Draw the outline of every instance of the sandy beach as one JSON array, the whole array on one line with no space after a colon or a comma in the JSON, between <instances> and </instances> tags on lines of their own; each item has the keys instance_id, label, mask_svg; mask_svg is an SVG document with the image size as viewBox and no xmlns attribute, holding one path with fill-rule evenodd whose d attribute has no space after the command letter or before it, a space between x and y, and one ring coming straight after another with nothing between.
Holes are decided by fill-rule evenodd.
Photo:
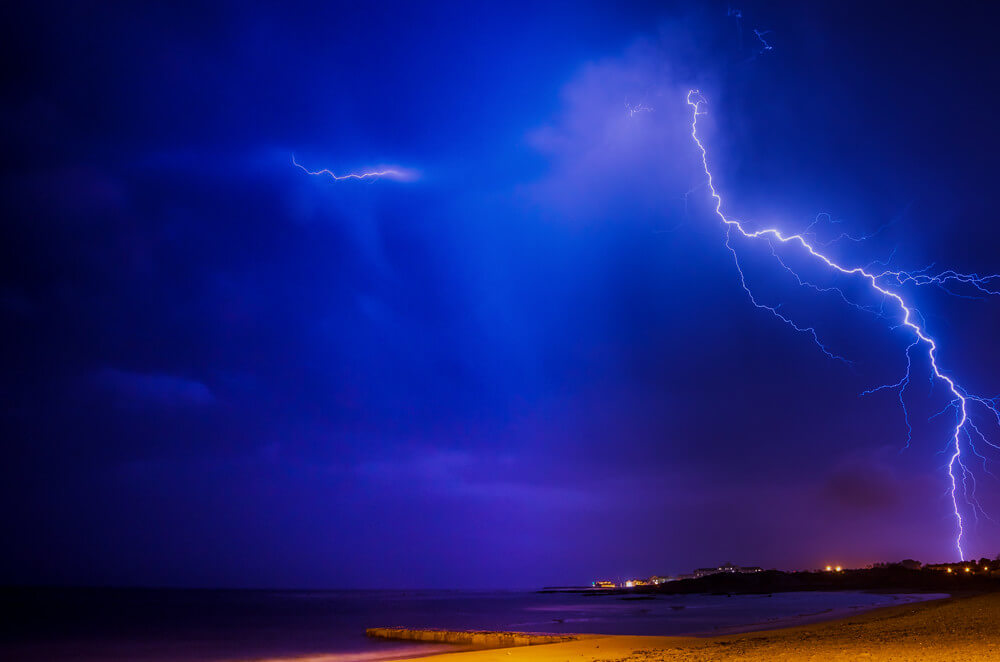
<instances>
[{"instance_id":1,"label":"sandy beach","mask_svg":"<svg viewBox=\"0 0 1000 662\"><path fill-rule=\"evenodd\" d=\"M775 630L707 637L658 637L610 636L563 643L515 648L472 651L421 658L438 662L593 662L607 660L618 662L644 662L663 659L688 661L719 660L769 661L774 660L918 660L949 660L958 662L1000 659L1000 593L888 607L828 622Z\"/></svg>"}]
</instances>

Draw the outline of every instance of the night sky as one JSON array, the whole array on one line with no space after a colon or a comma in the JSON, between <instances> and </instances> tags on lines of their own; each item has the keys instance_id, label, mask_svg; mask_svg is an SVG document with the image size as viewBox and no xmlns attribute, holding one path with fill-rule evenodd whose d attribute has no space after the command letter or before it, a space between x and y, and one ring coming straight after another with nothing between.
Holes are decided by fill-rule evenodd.
<instances>
[{"instance_id":1,"label":"night sky","mask_svg":"<svg viewBox=\"0 0 1000 662\"><path fill-rule=\"evenodd\" d=\"M728 214L791 231L813 228L824 243L846 233L873 237L829 243L830 254L855 266L890 257L895 267L1000 272L995 196L999 170L997 14L952 2L924 11L918 3L746 3L739 22L722 3L273 3L222 3L186 9L165 3L8 4L3 10L2 176L0 437L2 441L0 583L281 587L528 587L681 572L723 562L789 569L915 558L927 562L957 559L946 475L949 415L927 420L948 402L919 360L907 401L914 430L910 448L896 393L858 394L902 377L910 335L830 294L799 286L764 247L743 246L744 270L758 297L815 330L848 364L828 359L812 342L749 302L711 207L690 129L687 90L700 87L709 103L700 127ZM981 395L1000 393L1000 298L950 298L941 288L909 288L946 370ZM1000 553L1000 528L963 501L969 556ZM290 161L343 173L390 165L415 171L416 179L348 181L309 176ZM976 494L986 512L1000 518L1000 485L975 458ZM752 29L768 30L766 51Z\"/></svg>"}]
</instances>

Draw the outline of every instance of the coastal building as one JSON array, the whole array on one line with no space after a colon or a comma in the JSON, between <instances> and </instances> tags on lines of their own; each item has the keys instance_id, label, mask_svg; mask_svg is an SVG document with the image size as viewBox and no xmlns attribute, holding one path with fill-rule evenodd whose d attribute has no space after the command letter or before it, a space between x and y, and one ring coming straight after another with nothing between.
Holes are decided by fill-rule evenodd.
<instances>
[{"instance_id":1,"label":"coastal building","mask_svg":"<svg viewBox=\"0 0 1000 662\"><path fill-rule=\"evenodd\" d=\"M763 571L762 567L750 566L737 566L731 563L727 563L723 565L715 567L698 568L694 570L694 577L697 578L721 573L738 574L745 574L758 573Z\"/></svg>"},{"instance_id":2,"label":"coastal building","mask_svg":"<svg viewBox=\"0 0 1000 662\"><path fill-rule=\"evenodd\" d=\"M871 564L866 567L873 569L889 568L895 566L899 566L911 570L919 570L924 566L920 562L913 559L905 559L897 562L879 562Z\"/></svg>"},{"instance_id":3,"label":"coastal building","mask_svg":"<svg viewBox=\"0 0 1000 662\"><path fill-rule=\"evenodd\" d=\"M960 564L947 564L929 564L923 567L928 570L933 570L947 572L951 572L953 568Z\"/></svg>"},{"instance_id":4,"label":"coastal building","mask_svg":"<svg viewBox=\"0 0 1000 662\"><path fill-rule=\"evenodd\" d=\"M654 575L645 579L633 578L616 582L608 580L596 580L591 583L592 588L599 589L632 588L661 585L666 583L680 580L697 578L721 573L738 574L745 574L758 573L763 571L762 567L750 566L736 566L730 562L720 566L695 569L692 573L672 576L664 576Z\"/></svg>"},{"instance_id":5,"label":"coastal building","mask_svg":"<svg viewBox=\"0 0 1000 662\"><path fill-rule=\"evenodd\" d=\"M635 579L621 580L617 583L609 580L595 580L590 585L594 588L604 589L625 588L643 587L663 584L683 577L655 576L655 575L645 579Z\"/></svg>"}]
</instances>

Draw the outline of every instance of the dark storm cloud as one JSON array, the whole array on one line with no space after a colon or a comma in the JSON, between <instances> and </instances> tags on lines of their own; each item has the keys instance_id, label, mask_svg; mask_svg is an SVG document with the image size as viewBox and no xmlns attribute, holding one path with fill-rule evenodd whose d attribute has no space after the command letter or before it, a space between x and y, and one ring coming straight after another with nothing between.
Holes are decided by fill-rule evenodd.
<instances>
[{"instance_id":1,"label":"dark storm cloud","mask_svg":"<svg viewBox=\"0 0 1000 662\"><path fill-rule=\"evenodd\" d=\"M823 490L834 507L850 511L874 512L889 510L904 500L909 486L902 485L891 464L895 449L886 448L871 452L866 452L838 460L826 479Z\"/></svg>"},{"instance_id":2,"label":"dark storm cloud","mask_svg":"<svg viewBox=\"0 0 1000 662\"><path fill-rule=\"evenodd\" d=\"M687 88L700 86L711 99L703 125L719 180L735 214L796 229L829 209L855 232L875 229L912 202L908 215L867 244L836 244L837 254L867 263L899 244L898 258L912 267L932 259L995 271L995 230L974 194L987 149L991 87L963 86L969 135L935 131L955 109L949 98L924 93L942 71L887 13L781 6L760 11L774 31L775 57L746 58L720 4L679 9L579 4L573 7L401 6L329 7L95 8L26 14L4 45L22 66L1 106L9 164L0 175L4 209L2 252L4 495L20 506L4 515L14 533L7 580L153 584L457 586L570 583L605 575L682 571L716 561L798 566L950 554L951 525L940 470L941 427L918 428L910 452L896 454L906 432L893 393L858 400L860 390L899 377L905 344L880 321L799 290L765 256L747 257L747 273L765 297L808 319L856 364L831 364L812 343L749 304L711 211L688 131ZM944 304L921 292L949 363L989 385L996 359L973 352L995 336L995 318L972 302ZM311 167L344 170L386 161L421 170L418 181L339 182L309 176L290 164L291 153ZM939 393L913 403L914 422L940 408ZM977 544L988 548L997 534L982 526ZM896 44L883 53L873 30ZM650 107L630 116L626 103Z\"/></svg>"},{"instance_id":3,"label":"dark storm cloud","mask_svg":"<svg viewBox=\"0 0 1000 662\"><path fill-rule=\"evenodd\" d=\"M7 180L7 195L17 200L36 214L49 214L67 219L72 218L84 219L101 214L114 213L123 207L126 194L122 182L97 168L81 165L68 165L56 168L42 168Z\"/></svg>"},{"instance_id":4,"label":"dark storm cloud","mask_svg":"<svg viewBox=\"0 0 1000 662\"><path fill-rule=\"evenodd\" d=\"M143 374L118 370L113 368L104 368L94 375L93 384L108 391L114 397L116 402L126 406L197 406L211 404L215 399L210 389L201 382L177 376L160 374Z\"/></svg>"}]
</instances>

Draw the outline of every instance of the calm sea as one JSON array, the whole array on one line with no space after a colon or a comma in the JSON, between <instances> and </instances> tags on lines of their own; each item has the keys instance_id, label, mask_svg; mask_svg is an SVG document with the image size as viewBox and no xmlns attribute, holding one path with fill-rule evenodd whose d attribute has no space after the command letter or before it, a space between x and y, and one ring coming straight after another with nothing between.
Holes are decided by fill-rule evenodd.
<instances>
[{"instance_id":1,"label":"calm sea","mask_svg":"<svg viewBox=\"0 0 1000 662\"><path fill-rule=\"evenodd\" d=\"M779 624L786 619L818 614L845 613L915 598L850 592L791 593L768 596L659 596L651 600L632 600L610 595L592 596L570 593L428 591L313 591L106 589L2 589L4 617L0 622L0 660L70 660L201 661L270 659L332 653L341 662L368 662L434 653L448 646L372 640L364 636L365 628L378 626L652 635L703 633L741 626Z\"/></svg>"}]
</instances>

